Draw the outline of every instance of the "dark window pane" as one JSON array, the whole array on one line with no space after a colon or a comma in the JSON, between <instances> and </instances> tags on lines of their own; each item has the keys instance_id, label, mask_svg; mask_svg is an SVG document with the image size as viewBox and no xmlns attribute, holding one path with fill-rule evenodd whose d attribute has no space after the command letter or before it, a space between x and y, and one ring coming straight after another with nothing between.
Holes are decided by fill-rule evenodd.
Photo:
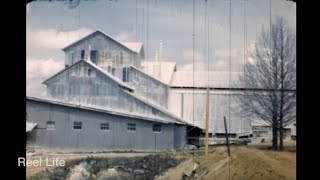
<instances>
[{"instance_id":1,"label":"dark window pane","mask_svg":"<svg viewBox=\"0 0 320 180\"><path fill-rule=\"evenodd\" d=\"M85 55L85 50L81 50L81 55L80 59L83 60Z\"/></svg>"}]
</instances>

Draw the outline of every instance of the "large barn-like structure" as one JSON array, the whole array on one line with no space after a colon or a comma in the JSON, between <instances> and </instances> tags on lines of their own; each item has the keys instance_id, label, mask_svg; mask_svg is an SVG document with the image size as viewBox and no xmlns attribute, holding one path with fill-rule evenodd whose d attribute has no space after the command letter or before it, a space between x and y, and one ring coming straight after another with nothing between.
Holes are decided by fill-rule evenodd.
<instances>
[{"instance_id":1,"label":"large barn-like structure","mask_svg":"<svg viewBox=\"0 0 320 180\"><path fill-rule=\"evenodd\" d=\"M209 82L210 91L209 108L209 132L212 139L224 133L223 116L227 116L230 134L250 134L251 127L249 122L237 114L239 110L231 97L230 82L222 77L228 76L213 72L206 72L178 71L175 62L147 61L145 57L143 44L136 42L121 42L101 31L96 31L64 48L65 56L65 68L43 82L47 89L47 98L27 97L26 104L29 123L35 124L28 132L28 144L61 151L151 151L180 150L193 139L204 136L206 91ZM237 78L237 74L232 73L233 80ZM206 77L210 77L209 81Z\"/></svg>"}]
</instances>

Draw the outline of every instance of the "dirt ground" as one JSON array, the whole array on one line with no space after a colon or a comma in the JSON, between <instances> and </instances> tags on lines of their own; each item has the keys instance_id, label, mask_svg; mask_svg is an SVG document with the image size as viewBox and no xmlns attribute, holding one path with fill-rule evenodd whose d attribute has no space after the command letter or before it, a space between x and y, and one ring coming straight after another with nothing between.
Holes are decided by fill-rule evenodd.
<instances>
[{"instance_id":1,"label":"dirt ground","mask_svg":"<svg viewBox=\"0 0 320 180\"><path fill-rule=\"evenodd\" d=\"M231 146L231 157L227 157L227 148L224 146L216 146L210 147L208 160L204 155L203 151L195 151L194 156L192 152L162 153L159 161L163 166L168 163L161 158L177 159L179 163L175 165L168 165L172 168L166 170L155 178L153 179L160 180L195 179L202 179L206 180L217 179L221 180L228 179L250 179L255 180L274 179L272 180L285 179L292 180L296 179L296 161L295 142L287 142L285 145L285 150L282 152L277 152L270 150L271 144L263 144L243 146ZM81 154L34 154L28 158L31 159L35 159L47 157L58 157L67 161L70 161L87 157L116 158L128 158L123 160L125 161L133 157L146 157L154 153L83 153ZM46 167L27 167L27 178L33 177L36 174L46 169ZM110 168L102 173L111 174L119 173L114 169ZM145 167L144 172L148 171L149 167ZM147 162L144 159L143 162Z\"/></svg>"},{"instance_id":2,"label":"dirt ground","mask_svg":"<svg viewBox=\"0 0 320 180\"><path fill-rule=\"evenodd\" d=\"M194 158L190 158L176 167L169 170L162 176L157 179L161 180L169 180L182 179L183 175L186 174L190 177L185 176L185 179L199 179L210 180L214 179L225 180L233 179L238 180L236 179L265 180L277 180L281 179L292 180L296 179L296 159L295 144L289 143L283 152L277 152L269 150L270 144L253 145L243 146L231 146L231 158L227 156L227 148L222 146L216 147L211 147L208 161L203 154L204 153L195 154ZM195 162L198 166L196 169L194 174L191 173Z\"/></svg>"}]
</instances>

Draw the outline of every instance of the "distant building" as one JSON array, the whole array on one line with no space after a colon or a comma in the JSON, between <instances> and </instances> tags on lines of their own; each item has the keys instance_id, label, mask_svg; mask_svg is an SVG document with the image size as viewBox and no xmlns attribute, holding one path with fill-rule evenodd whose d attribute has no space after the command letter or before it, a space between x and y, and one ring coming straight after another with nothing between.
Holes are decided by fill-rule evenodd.
<instances>
[{"instance_id":1,"label":"distant building","mask_svg":"<svg viewBox=\"0 0 320 180\"><path fill-rule=\"evenodd\" d=\"M251 121L252 131L252 136L253 134L252 142L254 143L267 142L271 142L272 140L272 127L268 122L261 120ZM291 139L292 133L293 130L291 125L288 125L284 127L284 140L288 140Z\"/></svg>"}]
</instances>

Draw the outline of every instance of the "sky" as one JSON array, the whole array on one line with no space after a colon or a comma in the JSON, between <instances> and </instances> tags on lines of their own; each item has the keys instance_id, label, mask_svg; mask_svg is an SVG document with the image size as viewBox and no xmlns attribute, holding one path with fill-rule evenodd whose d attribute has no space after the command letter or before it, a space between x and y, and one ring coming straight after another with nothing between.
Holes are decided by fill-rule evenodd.
<instances>
[{"instance_id":1,"label":"sky","mask_svg":"<svg viewBox=\"0 0 320 180\"><path fill-rule=\"evenodd\" d=\"M45 96L45 86L41 84L47 78L64 68L64 54L61 49L75 41L97 30L101 30L122 42L143 42L147 60L154 61L156 53L159 49L160 42L163 43L162 61L176 62L178 70L192 70L194 65L195 70L227 71L240 72L244 63L244 41L247 45L247 53L251 50L262 28L268 28L270 24L270 2L271 4L271 22L277 17L283 17L294 34L296 30L296 5L293 1L279 0L231 0L231 17L230 14L230 0L208 0L206 4L204 0L195 0L195 7L192 0L77 0L72 4L67 1L44 0L31 2L27 5L26 26L27 53L26 62L27 95L40 97ZM231 65L229 60L231 51Z\"/></svg>"}]
</instances>

